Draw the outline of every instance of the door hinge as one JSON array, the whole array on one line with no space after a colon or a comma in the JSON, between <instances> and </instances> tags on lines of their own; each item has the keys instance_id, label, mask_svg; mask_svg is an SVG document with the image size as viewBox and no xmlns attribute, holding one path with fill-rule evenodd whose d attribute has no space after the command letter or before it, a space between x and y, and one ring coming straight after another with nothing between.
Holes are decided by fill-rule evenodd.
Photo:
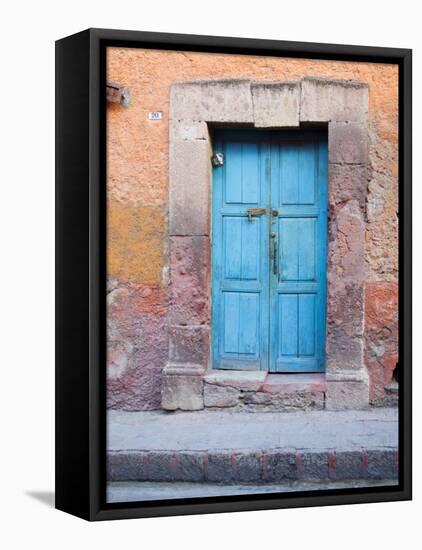
<instances>
[{"instance_id":1,"label":"door hinge","mask_svg":"<svg viewBox=\"0 0 422 550\"><path fill-rule=\"evenodd\" d=\"M224 154L220 152L217 152L213 154L211 158L212 166L215 167L223 166L224 162Z\"/></svg>"}]
</instances>

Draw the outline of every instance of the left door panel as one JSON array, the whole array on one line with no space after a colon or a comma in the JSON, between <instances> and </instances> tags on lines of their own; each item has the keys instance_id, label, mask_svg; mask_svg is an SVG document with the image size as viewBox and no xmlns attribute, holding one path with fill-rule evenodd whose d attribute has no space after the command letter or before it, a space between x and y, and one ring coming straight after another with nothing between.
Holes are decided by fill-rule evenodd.
<instances>
[{"instance_id":1,"label":"left door panel","mask_svg":"<svg viewBox=\"0 0 422 550\"><path fill-rule=\"evenodd\" d=\"M217 134L213 150L224 153L224 165L213 168L212 263L212 279L213 319L212 328L213 368L252 370L268 370L268 331L269 319L268 296L269 256L268 252L269 212L269 171L270 149L268 144L256 140L256 135L238 131L228 131ZM248 216L249 209L263 209L261 214Z\"/></svg>"}]
</instances>

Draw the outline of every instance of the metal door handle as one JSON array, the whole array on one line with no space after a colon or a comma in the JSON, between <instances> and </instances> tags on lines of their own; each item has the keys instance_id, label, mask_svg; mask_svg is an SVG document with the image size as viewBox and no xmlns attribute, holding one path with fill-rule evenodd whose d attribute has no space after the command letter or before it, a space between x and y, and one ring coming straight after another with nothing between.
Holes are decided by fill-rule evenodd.
<instances>
[{"instance_id":1,"label":"metal door handle","mask_svg":"<svg viewBox=\"0 0 422 550\"><path fill-rule=\"evenodd\" d=\"M273 264L273 273L277 275L277 266L278 262L277 255L277 246L276 233L272 231L270 235L271 239L271 257Z\"/></svg>"},{"instance_id":2,"label":"metal door handle","mask_svg":"<svg viewBox=\"0 0 422 550\"><path fill-rule=\"evenodd\" d=\"M247 210L248 221L249 220L250 222L254 221L254 218L251 216L260 216L266 213L266 209L264 208L251 208Z\"/></svg>"}]
</instances>

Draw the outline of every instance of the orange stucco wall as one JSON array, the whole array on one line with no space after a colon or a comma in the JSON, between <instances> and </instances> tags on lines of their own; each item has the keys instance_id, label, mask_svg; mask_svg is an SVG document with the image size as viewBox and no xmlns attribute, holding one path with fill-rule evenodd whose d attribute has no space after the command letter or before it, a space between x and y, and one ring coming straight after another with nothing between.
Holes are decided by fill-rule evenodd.
<instances>
[{"instance_id":1,"label":"orange stucco wall","mask_svg":"<svg viewBox=\"0 0 422 550\"><path fill-rule=\"evenodd\" d=\"M185 80L240 78L274 81L298 80L307 76L361 81L369 84L369 166L366 214L366 312L371 320L367 328L366 361L370 372L372 401L379 403L385 398L384 385L391 380L391 374L397 360L397 256L398 96L398 68L392 65L291 59L283 58L116 48L108 48L107 78L130 88L132 100L129 109L110 103L107 113L108 272L109 284L109 323L108 390L110 407L133 409L159 408L160 404L160 378L167 354L167 278L168 263L166 245L168 178L168 127L169 93L171 82ZM148 111L163 111L162 121L148 121Z\"/></svg>"}]
</instances>

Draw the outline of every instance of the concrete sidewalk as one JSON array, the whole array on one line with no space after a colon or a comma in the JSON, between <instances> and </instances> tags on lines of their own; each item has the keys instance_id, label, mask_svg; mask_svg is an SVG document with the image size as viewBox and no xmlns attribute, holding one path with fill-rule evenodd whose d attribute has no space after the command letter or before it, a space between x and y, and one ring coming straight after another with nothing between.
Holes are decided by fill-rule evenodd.
<instances>
[{"instance_id":1,"label":"concrete sidewalk","mask_svg":"<svg viewBox=\"0 0 422 550\"><path fill-rule=\"evenodd\" d=\"M358 480L319 482L308 482L288 481L282 484L269 484L253 485L249 484L227 485L204 483L180 482L109 482L107 488L107 502L129 502L172 499L225 496L282 493L358 488L371 488L397 485L397 480L382 479L384 480Z\"/></svg>"},{"instance_id":2,"label":"concrete sidewalk","mask_svg":"<svg viewBox=\"0 0 422 550\"><path fill-rule=\"evenodd\" d=\"M136 412L108 411L108 479L112 481L173 481L248 482L267 483L288 480L310 480L377 479L396 478L398 454L398 414L395 408L379 408L363 411L321 411L286 413L196 412Z\"/></svg>"}]
</instances>

